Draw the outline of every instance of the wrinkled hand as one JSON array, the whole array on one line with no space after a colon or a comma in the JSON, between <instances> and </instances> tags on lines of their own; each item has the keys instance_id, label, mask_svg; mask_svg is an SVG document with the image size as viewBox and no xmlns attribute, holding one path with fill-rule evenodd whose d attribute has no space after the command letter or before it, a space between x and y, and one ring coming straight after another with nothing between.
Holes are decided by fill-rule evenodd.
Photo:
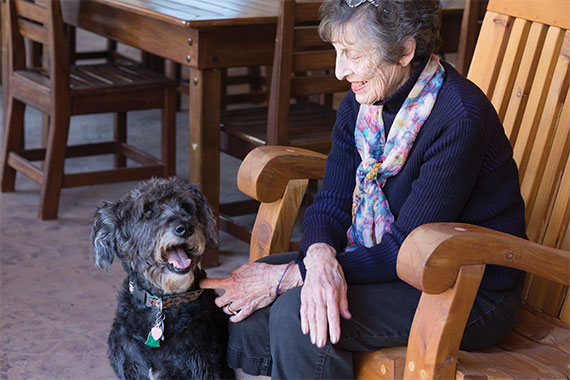
<instances>
[{"instance_id":1,"label":"wrinkled hand","mask_svg":"<svg viewBox=\"0 0 570 380\"><path fill-rule=\"evenodd\" d=\"M281 265L273 265L255 262L253 263L246 263L231 273L230 277L205 279L200 282L200 288L222 289L226 292L215 300L216 305L223 308L224 312L231 315L230 321L236 323L242 321L255 311L264 307L272 303L276 299L275 290L278 282L287 264ZM293 287L301 285L302 280L296 264L288 269L280 287L280 294L285 291ZM231 311L238 312L233 316Z\"/></svg>"},{"instance_id":2,"label":"wrinkled hand","mask_svg":"<svg viewBox=\"0 0 570 380\"><path fill-rule=\"evenodd\" d=\"M301 294L301 307L300 311L302 332L305 334L310 333L311 342L320 348L324 347L327 341L327 335L330 334L330 339L333 344L339 343L340 335L340 316L346 319L350 319L351 315L348 309L347 286L342 269L336 258L336 252L332 247L324 243L316 243L309 247L304 261L307 271Z\"/></svg>"}]
</instances>

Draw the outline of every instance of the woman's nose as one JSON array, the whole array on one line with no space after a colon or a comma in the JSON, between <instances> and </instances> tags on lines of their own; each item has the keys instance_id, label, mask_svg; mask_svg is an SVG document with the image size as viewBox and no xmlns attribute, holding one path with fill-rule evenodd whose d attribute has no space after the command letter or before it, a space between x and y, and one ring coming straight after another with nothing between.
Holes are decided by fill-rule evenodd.
<instances>
[{"instance_id":1,"label":"woman's nose","mask_svg":"<svg viewBox=\"0 0 570 380\"><path fill-rule=\"evenodd\" d=\"M350 71L349 69L346 61L341 54L337 54L335 66L335 75L338 80L344 80L349 73Z\"/></svg>"}]
</instances>

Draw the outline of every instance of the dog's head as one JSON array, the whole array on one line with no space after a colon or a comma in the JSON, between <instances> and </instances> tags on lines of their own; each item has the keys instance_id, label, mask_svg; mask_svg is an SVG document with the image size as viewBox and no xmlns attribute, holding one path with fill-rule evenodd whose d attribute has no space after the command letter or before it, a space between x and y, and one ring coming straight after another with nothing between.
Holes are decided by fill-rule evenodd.
<instances>
[{"instance_id":1,"label":"dog's head","mask_svg":"<svg viewBox=\"0 0 570 380\"><path fill-rule=\"evenodd\" d=\"M151 284L165 294L184 292L192 286L201 257L206 247L215 247L219 240L214 216L205 198L195 186L176 178L164 179L154 178L141 183L133 190L116 202L103 202L96 210L91 237L96 267L108 270L115 256L122 260L127 271L138 276L142 275Z\"/></svg>"}]
</instances>

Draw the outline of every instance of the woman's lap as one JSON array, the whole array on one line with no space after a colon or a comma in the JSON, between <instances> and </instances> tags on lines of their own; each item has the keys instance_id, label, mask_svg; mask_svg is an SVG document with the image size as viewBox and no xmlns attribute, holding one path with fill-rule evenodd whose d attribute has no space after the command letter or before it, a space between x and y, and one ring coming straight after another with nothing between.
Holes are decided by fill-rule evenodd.
<instances>
[{"instance_id":1,"label":"woman's lap","mask_svg":"<svg viewBox=\"0 0 570 380\"><path fill-rule=\"evenodd\" d=\"M300 298L300 288L293 289L282 295L271 305L256 312L245 320L236 324L230 323L230 340L228 346L228 363L233 368L242 368L246 373L254 375L271 375L276 378L353 378L352 352L371 351L384 347L406 345L410 328L420 295L419 291L404 282L398 280L378 284L350 285L348 289L349 308L352 315L351 320L341 320L341 339L337 345L328 344L321 349L310 343L309 335L302 335L299 316ZM493 344L496 336L512 327L520 299L510 292L504 294L480 290L471 314L462 343L462 349L475 349ZM271 255L262 261L278 264L290 262L297 254Z\"/></svg>"}]
</instances>

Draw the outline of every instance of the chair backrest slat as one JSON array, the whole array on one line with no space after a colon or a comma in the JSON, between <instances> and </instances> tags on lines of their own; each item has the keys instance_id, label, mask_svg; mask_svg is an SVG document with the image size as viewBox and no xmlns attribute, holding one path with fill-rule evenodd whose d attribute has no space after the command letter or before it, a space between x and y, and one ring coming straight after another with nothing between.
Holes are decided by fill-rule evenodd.
<instances>
[{"instance_id":1,"label":"chair backrest slat","mask_svg":"<svg viewBox=\"0 0 570 380\"><path fill-rule=\"evenodd\" d=\"M335 53L331 44L325 43L321 40L318 34L319 10L322 1L292 0L281 0L272 72L267 129L268 145L287 145L289 141L288 134L288 119L291 98L304 98L311 95L322 94L331 94L335 92L348 90L348 83L339 81L334 77Z\"/></svg>"},{"instance_id":2,"label":"chair backrest slat","mask_svg":"<svg viewBox=\"0 0 570 380\"><path fill-rule=\"evenodd\" d=\"M308 71L315 70L333 70L335 63L335 52L331 50L326 51L310 52L301 52L293 54L293 60L292 65L293 69L293 73L304 73Z\"/></svg>"},{"instance_id":3,"label":"chair backrest slat","mask_svg":"<svg viewBox=\"0 0 570 380\"><path fill-rule=\"evenodd\" d=\"M570 250L570 228L568 228L568 221L570 218L570 156L568 152L570 148L570 127L561 127L557 132L551 152L551 160L553 161L560 157L567 157L566 162L559 162L557 169L563 171L559 184L554 184L553 188L558 185L558 193L552 204L552 214L548 224L544 226L545 230L543 241L544 244L554 247L559 247L563 249ZM567 102L560 119L560 126L570 126L570 102ZM540 220L537 217L536 220L531 218L531 222L538 224ZM528 229L534 229L534 225L530 222ZM549 170L555 170L553 165ZM552 177L556 178L555 173Z\"/></svg>"},{"instance_id":4,"label":"chair backrest slat","mask_svg":"<svg viewBox=\"0 0 570 380\"><path fill-rule=\"evenodd\" d=\"M11 45L9 61L10 76L13 71L26 70L26 46L24 37L43 45L43 51L46 67L46 71L49 75L50 81L50 94L52 106L56 107L58 99L66 99L69 91L69 63L65 37L64 24L61 9L60 0L11 0L6 3L8 14L8 31L7 36Z\"/></svg>"},{"instance_id":5,"label":"chair backrest slat","mask_svg":"<svg viewBox=\"0 0 570 380\"><path fill-rule=\"evenodd\" d=\"M495 84L499 74L510 32L512 25L512 17L491 12L487 12L485 16L480 34L478 39L488 41L484 44L477 44L475 50L472 62L467 76L483 90L488 96L493 93Z\"/></svg>"},{"instance_id":6,"label":"chair backrest slat","mask_svg":"<svg viewBox=\"0 0 570 380\"><path fill-rule=\"evenodd\" d=\"M48 44L48 10L44 7L32 2L21 0L13 0L18 30L22 37L26 38L38 43L44 44Z\"/></svg>"},{"instance_id":7,"label":"chair backrest slat","mask_svg":"<svg viewBox=\"0 0 570 380\"><path fill-rule=\"evenodd\" d=\"M318 32L318 25L308 25L306 26L299 26L295 28L294 35L294 50L297 51L309 50L328 49L330 50L330 43L325 42L319 37Z\"/></svg>"},{"instance_id":8,"label":"chair backrest slat","mask_svg":"<svg viewBox=\"0 0 570 380\"><path fill-rule=\"evenodd\" d=\"M18 20L19 27L19 31L22 37L27 38L35 42L40 43L44 45L48 45L48 36L46 28L35 23L23 19Z\"/></svg>"},{"instance_id":9,"label":"chair backrest slat","mask_svg":"<svg viewBox=\"0 0 570 380\"><path fill-rule=\"evenodd\" d=\"M37 23L43 24L47 23L48 12L46 8L47 4L42 5L38 2L34 3L28 1L20 0L12 0L15 2L15 6L18 16L28 19Z\"/></svg>"},{"instance_id":10,"label":"chair backrest slat","mask_svg":"<svg viewBox=\"0 0 570 380\"><path fill-rule=\"evenodd\" d=\"M515 76L513 86L509 89L505 89L510 96L503 107L501 107L503 112L499 111L499 115L502 117L505 128L511 142L514 145L518 136L523 114L528 100L528 96L533 81L540 56L541 48L543 46L548 28L546 25L525 20L517 19L515 22L515 26L526 29L528 28L528 33L521 32L520 40L517 35L514 36L512 46L517 45L518 50L522 52L519 60L512 63L519 69ZM515 62L520 62L519 66Z\"/></svg>"},{"instance_id":11,"label":"chair backrest slat","mask_svg":"<svg viewBox=\"0 0 570 380\"><path fill-rule=\"evenodd\" d=\"M567 15L570 8L570 0L546 0L532 3L507 0L491 0L485 17L480 36L486 43L477 45L468 75L490 98L500 117L513 147L514 157L519 168L521 192L525 201L526 210L527 234L530 240L553 247L565 249L570 249L570 232L568 227L570 220L570 102L570 19ZM524 301L550 315L561 318L567 322L570 313L568 303L568 287L533 276L527 276ZM522 19L522 14L531 16Z\"/></svg>"},{"instance_id":12,"label":"chair backrest slat","mask_svg":"<svg viewBox=\"0 0 570 380\"><path fill-rule=\"evenodd\" d=\"M519 101L524 97L518 96L509 98L507 94L513 94L512 90L519 72L524 71L517 63L521 61L523 54L529 54L532 49L525 49L525 42L528 36L531 24L528 20L515 19L508 43L507 43L503 65L504 69L500 71L491 100L501 119L504 119L507 108L512 100ZM510 130L505 131L510 140L514 131Z\"/></svg>"},{"instance_id":13,"label":"chair backrest slat","mask_svg":"<svg viewBox=\"0 0 570 380\"><path fill-rule=\"evenodd\" d=\"M535 2L531 3L526 1L500 0L494 0L488 5L488 10L501 13L508 14L514 17L520 17L524 14L526 19L566 29L570 29L570 17L568 17L569 2L565 0L543 0L539 2Z\"/></svg>"},{"instance_id":14,"label":"chair backrest slat","mask_svg":"<svg viewBox=\"0 0 570 380\"><path fill-rule=\"evenodd\" d=\"M291 90L292 97L296 97L308 95L314 95L324 93L332 93L346 91L345 84L336 80L336 78L330 75L315 75L313 76L297 77L292 81Z\"/></svg>"},{"instance_id":15,"label":"chair backrest slat","mask_svg":"<svg viewBox=\"0 0 570 380\"><path fill-rule=\"evenodd\" d=\"M296 5L295 10L294 16L297 23L314 23L319 17L319 10L322 0L299 0Z\"/></svg>"},{"instance_id":16,"label":"chair backrest slat","mask_svg":"<svg viewBox=\"0 0 570 380\"><path fill-rule=\"evenodd\" d=\"M519 166L521 181L524 187L527 173L527 166L532 151L538 152L535 147L535 143L544 146L544 141L548 137L543 132L547 132L550 127L540 124L540 122L553 76L557 60L564 37L564 31L555 27L550 27L547 33L543 49L536 68L536 72L528 98L525 111L522 118L518 135L514 145L514 156ZM540 156L534 156L532 160L540 159ZM553 100L549 98L549 103ZM530 171L529 175L532 175L532 171Z\"/></svg>"},{"instance_id":17,"label":"chair backrest slat","mask_svg":"<svg viewBox=\"0 0 570 380\"><path fill-rule=\"evenodd\" d=\"M530 239L537 241L544 236L541 232L536 221L544 218L543 214L552 206L551 194L558 185L565 161L559 161L564 157L568 155L568 151L564 152L564 146L570 144L570 140L568 135L569 123L565 129L559 120L564 104L562 102L568 97L568 76L570 72L570 34L568 34L568 54L562 52L558 58L552 77L549 88L544 90L544 97L549 100L544 105L541 116L535 124L536 135L529 150L527 163L521 185L521 191L526 201L527 225L527 233Z\"/></svg>"}]
</instances>

